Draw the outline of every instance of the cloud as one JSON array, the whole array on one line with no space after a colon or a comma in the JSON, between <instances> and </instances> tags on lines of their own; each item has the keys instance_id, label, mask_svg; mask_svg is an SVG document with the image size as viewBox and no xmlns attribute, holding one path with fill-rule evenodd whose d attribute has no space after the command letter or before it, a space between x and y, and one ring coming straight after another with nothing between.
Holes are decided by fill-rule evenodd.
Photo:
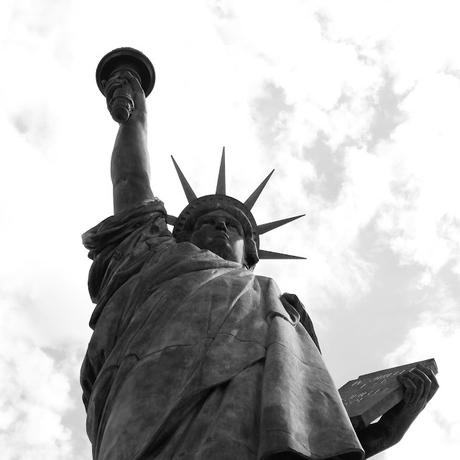
<instances>
[{"instance_id":1,"label":"cloud","mask_svg":"<svg viewBox=\"0 0 460 460\"><path fill-rule=\"evenodd\" d=\"M457 388L457 383L460 376L460 371L455 364L458 360L457 355L460 348L460 320L458 300L452 298L443 291L438 296L436 304L438 308L436 312L427 312L420 315L418 322L409 332L404 342L395 350L384 358L388 366L392 366L434 357L438 365L439 370L438 379L440 388L434 397L410 428L408 432L401 442L388 453L388 459L395 460L411 458L417 458L421 460L436 458L455 458L460 448L460 417L458 410L460 403Z\"/></svg>"},{"instance_id":2,"label":"cloud","mask_svg":"<svg viewBox=\"0 0 460 460\"><path fill-rule=\"evenodd\" d=\"M0 323L2 327L0 342L0 373L2 377L0 381L0 448L4 459L30 460L38 458L60 459L65 458L70 454L70 446L71 432L62 424L62 414L71 407L68 378L47 354L31 340L32 326L27 318L27 312L2 296L0 303Z\"/></svg>"},{"instance_id":3,"label":"cloud","mask_svg":"<svg viewBox=\"0 0 460 460\"><path fill-rule=\"evenodd\" d=\"M377 6L376 11L359 1L345 7L332 2L329 9L320 9L316 16L301 9L287 7L276 21L280 29L291 14L303 19L289 21L290 43L299 43L282 53L276 37L264 32L276 19L269 5L264 11L264 25L258 34L244 33L248 49L259 56L265 48L273 51L263 73L284 96L284 106L278 106L272 94L265 92L265 104L259 96L255 99L254 110L267 105L278 112L269 128L262 113L254 118L266 136L271 136L272 151L288 145L293 163L278 155L280 166L289 177L290 185L278 203L279 208L291 208L303 198L316 225L313 235L308 235L313 246L326 255L329 266L352 246L364 228L376 217L381 237L401 259L402 264L418 264L424 267L423 281L453 261L453 270L458 270L460 253L459 212L458 195L460 188L455 172L459 170L459 142L455 125L458 118L460 83L456 75L446 72L446 62L455 67L455 60L450 59L445 30L435 38L436 48L442 49L442 59L435 55L419 22L411 23L409 34L402 27L413 11L412 6L397 7L395 3ZM431 8L425 5L415 8L433 26L441 27L441 23L454 33L452 21L447 16L454 14L448 1L443 13L437 7L433 17ZM232 18L240 34L250 22L252 11L246 11L239 17L233 12ZM338 264L343 267L345 261L358 267L360 256L349 252ZM415 41L426 44L427 53L409 53ZM307 161L287 173L286 168L297 161L301 148ZM317 49L303 61L301 51L308 51L311 42ZM323 280L342 279L345 288L347 277L323 276ZM352 282L349 286L352 291L358 286ZM310 20L316 24L307 28ZM298 190L301 183L305 191Z\"/></svg>"},{"instance_id":4,"label":"cloud","mask_svg":"<svg viewBox=\"0 0 460 460\"><path fill-rule=\"evenodd\" d=\"M457 199L460 188L456 173L460 165L460 159L458 155L460 144L453 125L460 115L460 82L456 77L439 73L418 84L401 105L408 119L399 125L393 134L391 143L384 146L381 154L390 158L393 170L392 179L392 199L380 218L380 229L389 235L392 248L401 255L402 263L417 263L424 267L427 277L439 271L450 262L458 265L460 258L460 206Z\"/></svg>"}]
</instances>

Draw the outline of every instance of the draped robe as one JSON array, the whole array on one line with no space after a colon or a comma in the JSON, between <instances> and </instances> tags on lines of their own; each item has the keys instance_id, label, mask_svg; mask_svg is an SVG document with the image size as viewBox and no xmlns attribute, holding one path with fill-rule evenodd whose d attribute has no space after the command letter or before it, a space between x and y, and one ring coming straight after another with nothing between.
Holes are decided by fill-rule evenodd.
<instances>
[{"instance_id":1,"label":"draped robe","mask_svg":"<svg viewBox=\"0 0 460 460\"><path fill-rule=\"evenodd\" d=\"M256 275L237 263L225 260L188 242L176 243L166 226L164 205L157 199L108 218L84 234L83 240L93 261L89 277L89 292L96 306L90 321L93 332L81 370L83 399L87 412L87 432L93 446L93 458L99 460L200 459L269 459L273 454L289 452L301 458L358 460L363 458L363 452L334 385L314 341L315 336L306 314L281 303L279 289L271 278Z\"/></svg>"}]
</instances>

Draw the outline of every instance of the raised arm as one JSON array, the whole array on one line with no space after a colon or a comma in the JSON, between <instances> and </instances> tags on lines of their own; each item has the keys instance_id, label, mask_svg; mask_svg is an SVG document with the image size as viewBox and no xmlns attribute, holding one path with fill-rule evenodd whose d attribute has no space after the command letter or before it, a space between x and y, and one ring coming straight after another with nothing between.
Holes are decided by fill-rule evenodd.
<instances>
[{"instance_id":1,"label":"raised arm","mask_svg":"<svg viewBox=\"0 0 460 460\"><path fill-rule=\"evenodd\" d=\"M115 78L111 78L104 90L108 101L115 91L128 92L132 94L134 102L134 110L127 122L120 124L111 159L111 176L113 188L114 213L119 213L153 197L149 177L150 171L147 144L147 116L144 92L137 79L129 71L122 71Z\"/></svg>"}]
</instances>

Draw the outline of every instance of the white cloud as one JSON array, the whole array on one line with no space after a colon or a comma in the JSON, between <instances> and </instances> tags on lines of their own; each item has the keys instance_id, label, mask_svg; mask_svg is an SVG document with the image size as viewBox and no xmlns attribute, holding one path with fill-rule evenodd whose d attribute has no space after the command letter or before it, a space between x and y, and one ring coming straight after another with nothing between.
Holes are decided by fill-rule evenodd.
<instances>
[{"instance_id":1,"label":"white cloud","mask_svg":"<svg viewBox=\"0 0 460 460\"><path fill-rule=\"evenodd\" d=\"M328 32L333 39L351 41L359 45L360 52L364 58L379 62L387 67L396 77L396 89L399 94L409 90L418 82L447 66L458 68L459 62L458 54L455 49L460 35L456 19L459 12L458 2L450 0L442 0L438 2L413 0L400 2L394 0L367 2L363 0L354 0L346 3L335 0L320 3L321 10L327 19Z\"/></svg>"},{"instance_id":2,"label":"white cloud","mask_svg":"<svg viewBox=\"0 0 460 460\"><path fill-rule=\"evenodd\" d=\"M385 458L392 460L415 458L422 460L436 458L452 459L457 457L460 447L460 416L458 409L460 402L457 383L460 376L460 371L457 365L460 346L460 323L458 301L444 297L439 299L438 312L422 314L418 323L409 333L406 339L396 350L386 357L386 363L391 366L407 363L434 357L438 365L439 370L438 379L440 388L434 397L410 428L403 440L389 452Z\"/></svg>"},{"instance_id":3,"label":"white cloud","mask_svg":"<svg viewBox=\"0 0 460 460\"><path fill-rule=\"evenodd\" d=\"M62 459L69 455L71 450L70 442L71 434L62 424L62 415L71 405L69 395L69 380L46 353L31 340L31 325L26 317L28 313L16 305L12 304L11 300L2 298L0 302L0 322L2 329L0 336L0 400L0 447L3 458L10 460L31 460L39 458Z\"/></svg>"},{"instance_id":4,"label":"white cloud","mask_svg":"<svg viewBox=\"0 0 460 460\"><path fill-rule=\"evenodd\" d=\"M381 229L389 234L393 249L400 254L404 263L418 263L427 269L428 273L436 273L450 261L458 263L460 259L460 205L456 197L460 192L460 185L456 172L460 167L460 143L454 125L460 114L460 82L457 78L444 74L437 74L417 85L401 106L408 119L398 126L392 137L391 143L383 147L382 155L390 157L393 170L392 180L393 196L380 221Z\"/></svg>"}]
</instances>

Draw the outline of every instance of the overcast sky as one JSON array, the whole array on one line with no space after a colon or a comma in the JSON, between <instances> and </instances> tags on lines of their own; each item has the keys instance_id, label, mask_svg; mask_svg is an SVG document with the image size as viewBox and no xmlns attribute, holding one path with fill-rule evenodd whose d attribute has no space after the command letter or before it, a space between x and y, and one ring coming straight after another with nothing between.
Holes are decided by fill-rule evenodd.
<instances>
[{"instance_id":1,"label":"overcast sky","mask_svg":"<svg viewBox=\"0 0 460 460\"><path fill-rule=\"evenodd\" d=\"M177 214L187 204L169 156L173 154L198 195L213 193L223 144L227 152L227 192L243 201L273 167L276 171L253 211L259 223L306 212L305 218L261 237L261 248L307 256L307 261L260 262L256 273L274 277L282 291L297 293L307 307L315 323L325 359L338 387L362 373L432 357L437 359L441 389L398 446L378 456L376 460L454 459L460 450L459 352L460 348L460 159L460 49L459 7L456 1L177 1L3 0L0 5L1 62L0 89L0 226L2 263L0 267L0 453L7 460L86 460L91 457L78 378L80 365L91 331L87 325L93 307L86 289L89 262L79 235L112 213L109 161L117 126L111 119L93 76L98 62L105 53L119 46L134 46L148 55L157 69L157 83L148 101L153 192L164 201L170 214Z\"/></svg>"}]
</instances>

